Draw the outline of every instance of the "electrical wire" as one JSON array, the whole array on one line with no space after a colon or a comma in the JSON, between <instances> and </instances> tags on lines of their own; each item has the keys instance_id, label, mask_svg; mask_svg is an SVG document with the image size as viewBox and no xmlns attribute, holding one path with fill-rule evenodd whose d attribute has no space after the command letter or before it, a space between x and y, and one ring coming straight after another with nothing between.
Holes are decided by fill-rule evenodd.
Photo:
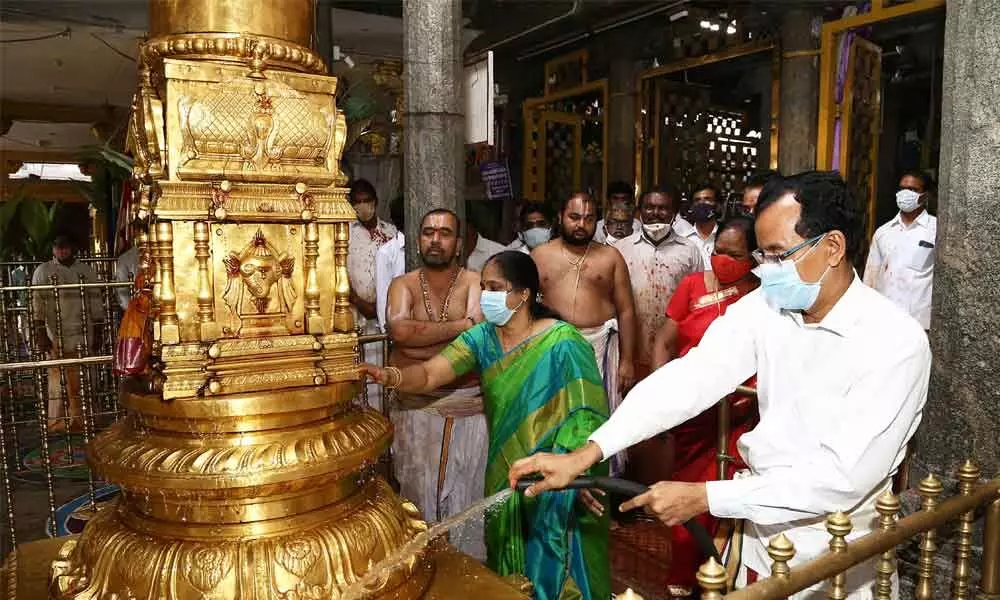
<instances>
[{"instance_id":1,"label":"electrical wire","mask_svg":"<svg viewBox=\"0 0 1000 600\"><path fill-rule=\"evenodd\" d=\"M71 33L71 28L67 27L62 30L62 31L55 33L32 37L9 39L0 40L0 43L6 44L28 42L40 41L62 37L69 37Z\"/></svg>"},{"instance_id":2,"label":"electrical wire","mask_svg":"<svg viewBox=\"0 0 1000 600\"><path fill-rule=\"evenodd\" d=\"M96 33L90 32L92 37L100 42L114 52L120 56L132 62L136 62L135 58L123 52L104 39Z\"/></svg>"}]
</instances>

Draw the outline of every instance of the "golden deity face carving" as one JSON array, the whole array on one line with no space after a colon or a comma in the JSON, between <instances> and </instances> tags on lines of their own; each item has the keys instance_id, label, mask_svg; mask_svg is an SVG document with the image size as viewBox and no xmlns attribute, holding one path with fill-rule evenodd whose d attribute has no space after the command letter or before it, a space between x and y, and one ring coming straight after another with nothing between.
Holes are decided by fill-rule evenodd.
<instances>
[{"instance_id":1,"label":"golden deity face carving","mask_svg":"<svg viewBox=\"0 0 1000 600\"><path fill-rule=\"evenodd\" d=\"M223 297L227 307L240 322L239 333L246 325L261 326L279 325L292 309L297 296L292 281L295 258L285 253L279 254L273 245L268 242L259 228L248 245L240 254L232 252L222 260L227 270L228 279Z\"/></svg>"}]
</instances>

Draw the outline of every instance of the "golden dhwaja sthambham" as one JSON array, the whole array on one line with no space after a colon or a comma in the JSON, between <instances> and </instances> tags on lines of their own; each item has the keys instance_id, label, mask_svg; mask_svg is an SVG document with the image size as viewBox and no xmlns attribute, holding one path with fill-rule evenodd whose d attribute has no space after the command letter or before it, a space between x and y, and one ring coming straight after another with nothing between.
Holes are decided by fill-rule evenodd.
<instances>
[{"instance_id":1,"label":"golden dhwaja sthambham","mask_svg":"<svg viewBox=\"0 0 1000 600\"><path fill-rule=\"evenodd\" d=\"M426 528L415 508L398 497L371 469L391 441L392 426L380 413L351 405L360 385L355 367L357 341L348 300L348 226L353 217L339 164L347 126L335 103L337 83L311 48L313 0L153 0L150 5L150 34L139 55L140 86L134 97L127 144L135 159L136 202L131 217L145 233L144 266L153 283L153 362L147 376L130 381L121 392L129 417L98 437L89 447L89 463L99 476L123 487L118 505L96 514L78 539L66 542L52 568L50 596L61 599L336 599L375 564ZM369 597L412 598L422 596L433 573L433 562L420 552L368 586Z\"/></svg>"}]
</instances>

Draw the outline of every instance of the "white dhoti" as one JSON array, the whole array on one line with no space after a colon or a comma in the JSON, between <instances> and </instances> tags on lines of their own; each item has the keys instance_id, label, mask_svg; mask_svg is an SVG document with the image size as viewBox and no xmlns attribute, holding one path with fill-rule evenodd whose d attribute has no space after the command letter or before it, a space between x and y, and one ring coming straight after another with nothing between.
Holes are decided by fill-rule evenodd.
<instances>
[{"instance_id":1,"label":"white dhoti","mask_svg":"<svg viewBox=\"0 0 1000 600\"><path fill-rule=\"evenodd\" d=\"M395 431L392 447L395 477L400 483L402 496L414 502L427 521L441 521L461 511L484 497L484 483L488 443L488 429L483 411L479 386L457 390L448 390L432 396L401 395L402 408L394 409L391 416ZM486 558L483 517L479 515L450 531L450 543L462 552L482 561ZM422 403L424 408L415 408Z\"/></svg>"},{"instance_id":2,"label":"white dhoti","mask_svg":"<svg viewBox=\"0 0 1000 600\"><path fill-rule=\"evenodd\" d=\"M578 329L584 338L590 343L594 350L598 368L601 374L609 407L609 414L615 411L622 401L618 383L619 346L618 331L618 323L616 318L611 318L602 325L595 327ZM622 473L626 459L626 452L622 451L611 458L610 468L612 476Z\"/></svg>"}]
</instances>

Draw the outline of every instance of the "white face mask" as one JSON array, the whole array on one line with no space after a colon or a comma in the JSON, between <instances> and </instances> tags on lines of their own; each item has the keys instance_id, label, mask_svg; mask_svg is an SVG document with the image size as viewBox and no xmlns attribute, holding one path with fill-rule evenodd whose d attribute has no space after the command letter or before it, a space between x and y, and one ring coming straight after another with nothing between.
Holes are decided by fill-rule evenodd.
<instances>
[{"instance_id":1,"label":"white face mask","mask_svg":"<svg viewBox=\"0 0 1000 600\"><path fill-rule=\"evenodd\" d=\"M896 202L899 210L905 213L909 213L915 211L920 205L920 200L921 194L909 189L901 189L896 194Z\"/></svg>"},{"instance_id":2,"label":"white face mask","mask_svg":"<svg viewBox=\"0 0 1000 600\"><path fill-rule=\"evenodd\" d=\"M611 246L618 242L620 238L618 238L614 236L609 233L605 233L605 244Z\"/></svg>"},{"instance_id":3,"label":"white face mask","mask_svg":"<svg viewBox=\"0 0 1000 600\"><path fill-rule=\"evenodd\" d=\"M524 241L528 248L532 249L550 240L551 236L551 229L539 227L535 227L524 231L523 234Z\"/></svg>"},{"instance_id":4,"label":"white face mask","mask_svg":"<svg viewBox=\"0 0 1000 600\"><path fill-rule=\"evenodd\" d=\"M669 234L671 229L671 225L667 223L659 223L647 224L643 223L642 226L643 231L646 236L656 244L666 238Z\"/></svg>"}]
</instances>

